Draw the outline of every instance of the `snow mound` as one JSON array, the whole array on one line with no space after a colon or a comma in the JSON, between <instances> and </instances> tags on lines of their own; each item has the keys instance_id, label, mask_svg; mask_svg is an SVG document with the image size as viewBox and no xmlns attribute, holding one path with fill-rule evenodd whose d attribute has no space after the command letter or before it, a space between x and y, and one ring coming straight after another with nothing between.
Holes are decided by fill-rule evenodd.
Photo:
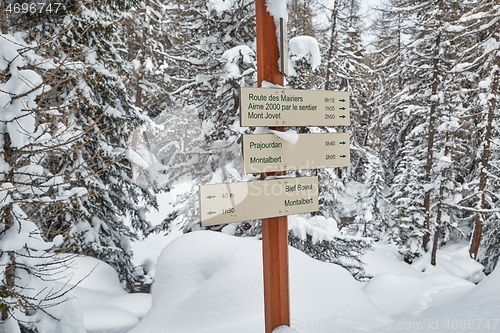
<instances>
[{"instance_id":1,"label":"snow mound","mask_svg":"<svg viewBox=\"0 0 500 333\"><path fill-rule=\"evenodd\" d=\"M440 304L428 308L417 316L403 316L398 318L396 322L392 325L392 329L378 330L377 332L385 333L397 331L403 331L407 333L426 332L440 333L459 332L497 332L500 328L499 312L500 304L500 269L498 268L461 298L444 306ZM401 329L395 330L396 327L401 327Z\"/></svg>"},{"instance_id":2,"label":"snow mound","mask_svg":"<svg viewBox=\"0 0 500 333\"><path fill-rule=\"evenodd\" d=\"M373 278L365 285L364 290L374 303L388 315L392 315L410 311L415 314L420 312L432 305L447 303L454 301L462 297L474 287L474 284L460 278L448 275L433 275L420 277L404 275L384 273L378 275Z\"/></svg>"},{"instance_id":3,"label":"snow mound","mask_svg":"<svg viewBox=\"0 0 500 333\"><path fill-rule=\"evenodd\" d=\"M467 280L476 283L480 282L485 276L483 272L484 267L473 259L471 259L468 251L469 245L465 243L463 244L454 244L443 247L437 251L436 262L436 266L431 265L430 253L426 253L421 257L413 262L412 266L418 270L427 274L450 274Z\"/></svg>"},{"instance_id":4,"label":"snow mound","mask_svg":"<svg viewBox=\"0 0 500 333\"><path fill-rule=\"evenodd\" d=\"M106 263L94 258L84 256L80 256L75 258L73 262L68 269L54 278L60 279L56 282L62 287L66 282L68 286L74 287L71 291L71 296L76 298L80 302L83 313L83 323L87 333L122 333L126 332L136 325L140 319L144 317L151 305L151 295L147 294L128 294L122 287L116 272L111 266Z\"/></svg>"},{"instance_id":5,"label":"snow mound","mask_svg":"<svg viewBox=\"0 0 500 333\"><path fill-rule=\"evenodd\" d=\"M305 59L311 66L312 70L318 69L321 64L321 54L317 40L313 37L309 36L297 36L289 40L289 47L290 59L292 63L292 66L288 66L293 69L293 65L297 60L301 59ZM295 70L290 73L291 76L296 76Z\"/></svg>"},{"instance_id":6,"label":"snow mound","mask_svg":"<svg viewBox=\"0 0 500 333\"><path fill-rule=\"evenodd\" d=\"M423 273L407 263L403 262L398 250L397 246L390 244L384 244L374 243L374 251L369 251L363 256L362 261L366 264L365 269L365 275L372 277L384 273L388 273L406 275L417 277L420 277L424 275Z\"/></svg>"},{"instance_id":7,"label":"snow mound","mask_svg":"<svg viewBox=\"0 0 500 333\"><path fill-rule=\"evenodd\" d=\"M299 332L293 329L288 326L281 326L276 328L275 328L272 333L299 333Z\"/></svg>"},{"instance_id":8,"label":"snow mound","mask_svg":"<svg viewBox=\"0 0 500 333\"><path fill-rule=\"evenodd\" d=\"M188 333L260 333L264 331L262 266L261 242L253 238L240 238L208 231L198 231L178 237L164 249L159 258L156 270L156 280L152 290L153 301L151 309L144 318L130 333L161 333L165 332ZM336 265L317 261L293 248L289 248L290 272L291 328L302 332L329 332L339 323L354 322L391 322L390 318L382 313L369 299L358 284L346 270Z\"/></svg>"}]
</instances>

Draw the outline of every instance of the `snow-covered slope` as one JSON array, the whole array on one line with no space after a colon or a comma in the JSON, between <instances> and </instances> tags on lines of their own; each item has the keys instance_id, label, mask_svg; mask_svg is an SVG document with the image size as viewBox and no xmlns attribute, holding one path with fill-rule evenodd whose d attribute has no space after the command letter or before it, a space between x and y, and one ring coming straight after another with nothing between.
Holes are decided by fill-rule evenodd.
<instances>
[{"instance_id":1,"label":"snow-covered slope","mask_svg":"<svg viewBox=\"0 0 500 333\"><path fill-rule=\"evenodd\" d=\"M171 333L201 333L205 332L222 333L259 333L264 331L261 242L252 238L244 239L208 231L198 231L179 237L166 247L159 258L156 270L156 281L152 290L153 301L152 308L146 316L130 333ZM380 311L365 294L359 285L346 270L336 265L320 262L312 259L291 247L289 254L290 266L291 327L303 332L327 332L336 327L354 322L359 324L388 322L392 320Z\"/></svg>"}]
</instances>

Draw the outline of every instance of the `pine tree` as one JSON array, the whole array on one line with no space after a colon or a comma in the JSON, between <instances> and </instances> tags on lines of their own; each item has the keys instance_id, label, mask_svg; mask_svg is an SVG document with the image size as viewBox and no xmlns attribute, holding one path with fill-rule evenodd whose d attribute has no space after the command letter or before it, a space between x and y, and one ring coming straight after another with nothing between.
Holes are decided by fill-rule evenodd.
<instances>
[{"instance_id":1,"label":"pine tree","mask_svg":"<svg viewBox=\"0 0 500 333\"><path fill-rule=\"evenodd\" d=\"M407 56L403 67L404 88L398 96L398 108L410 116L413 123L404 126L413 132L424 133L427 142L421 142L417 145L407 141L403 145L414 147L418 146L426 151L423 173L424 191L425 231L422 242L423 249L427 250L432 235L433 239L432 263L435 264L435 254L444 225L455 225L450 216L456 215L457 211L452 212L447 208L460 188L457 177L463 176L459 169L464 162L460 131L461 121L461 104L456 92L461 90L459 84L450 72L457 60L458 46L451 42L455 35L454 31L449 31L446 27L459 19L461 12L460 6L457 2L429 1L418 3L411 1L400 2L400 11L406 11L418 19L411 28ZM444 184L446 177L451 177L450 183ZM449 163L445 168L442 164L445 159ZM446 122L446 126L438 125L442 120ZM406 150L410 155L416 152ZM455 148L452 157L451 147Z\"/></svg>"},{"instance_id":2,"label":"pine tree","mask_svg":"<svg viewBox=\"0 0 500 333\"><path fill-rule=\"evenodd\" d=\"M384 178L388 184L392 183L396 173L397 166L401 160L404 141L412 126L402 109L398 107L396 96L403 90L404 78L401 74L406 48L404 41L404 34L407 28L407 13L397 10L400 0L392 0L376 13L376 17L371 27L375 39L373 43L375 49L370 52L370 57L373 61L376 78L374 90L377 92L372 102L377 110L376 118L379 126L379 147L378 151L384 170Z\"/></svg>"},{"instance_id":3,"label":"pine tree","mask_svg":"<svg viewBox=\"0 0 500 333\"><path fill-rule=\"evenodd\" d=\"M150 227L145 218L145 211L156 204L154 196L149 189L139 187L133 179L132 166L137 156L128 148L132 131L146 119L133 104L123 82L129 64L120 57L115 45L122 45L114 38L120 35L122 13L130 8L132 3L128 1L102 2L81 1L67 3L56 15L42 11L25 16L11 17L11 27L12 31L27 31L29 42L34 43L48 65L42 66L40 74L53 89L39 97L39 104L47 108L62 105L66 106L63 117L84 133L78 140L72 152L62 156L51 157L49 168L60 168L71 171L74 177L64 181L68 188L84 189L86 194L57 207L41 205L31 213L41 222L41 228L51 240L61 234L65 237L58 250L90 255L108 262L118 271L120 278L129 290L134 288L134 273L129 242L138 237L138 231L147 232Z\"/></svg>"},{"instance_id":4,"label":"pine tree","mask_svg":"<svg viewBox=\"0 0 500 333\"><path fill-rule=\"evenodd\" d=\"M424 166L424 153L423 147L425 138L423 138L414 131L415 138L410 137L408 142L413 144L413 146L407 145L403 153L403 158L399 165L399 169L393 183L391 190L391 194L393 209L391 213L390 232L391 239L399 246L400 250L404 257L405 261L410 262L415 258L421 255L423 251L422 240L427 231L424 226L425 217L423 175L422 170Z\"/></svg>"},{"instance_id":5,"label":"pine tree","mask_svg":"<svg viewBox=\"0 0 500 333\"><path fill-rule=\"evenodd\" d=\"M40 103L39 97L52 90L37 72L47 65L34 49L17 35L1 34L0 39L0 103L2 109L0 113L0 260L2 264L0 287L1 326L6 325L11 329L19 325L24 331L41 327L49 328L55 331L84 332L83 323L79 326L75 324L79 314L67 295L68 287L56 287L52 276L66 269L71 258L57 255L56 249L64 240L65 234L52 235L52 230L44 225L46 219L56 219L60 208L87 195L85 188L70 187L69 182L77 177L73 169L68 170L64 164L55 165L52 160L62 160L76 148L84 133L72 120L64 118L67 105L49 106ZM41 219L37 213L41 206L51 215ZM64 314L64 318L57 318L53 311L56 306L55 313ZM69 301L62 310L61 303Z\"/></svg>"},{"instance_id":6,"label":"pine tree","mask_svg":"<svg viewBox=\"0 0 500 333\"><path fill-rule=\"evenodd\" d=\"M172 122L185 124L180 127L181 135L175 131L165 134L171 137L176 136L175 143L168 143L169 156L162 157L165 163L163 177L166 187L170 187L182 176L195 180L193 190L185 194L180 212L180 222L186 229L199 228L200 217L193 208L198 203L197 184L215 181L242 180L235 167L242 162L238 136L245 131L239 128L239 86L255 86L255 55L251 47L255 38L254 15L254 2L249 0L238 0L225 5L203 1L169 1L164 4L169 10L168 35L172 44L165 51L169 64L165 72L171 84L169 94L176 103L168 108L162 116L166 123ZM185 117L186 110L192 117Z\"/></svg>"},{"instance_id":7,"label":"pine tree","mask_svg":"<svg viewBox=\"0 0 500 333\"><path fill-rule=\"evenodd\" d=\"M470 189L466 201L475 210L472 217L472 238L470 250L471 257L480 260L485 266L485 272L491 272L494 268L500 254L498 242L499 231L497 226L498 192L499 187L498 176L498 164L499 158L496 139L500 133L497 124L500 87L499 58L499 47L495 46L500 36L498 25L500 12L496 1L490 1L480 2L472 1L467 4L467 11L461 19L461 25L457 27L462 33L461 43L463 47L462 61L455 66L455 71L461 75L465 92L463 97L471 120L471 154L474 158L474 166L467 185Z\"/></svg>"},{"instance_id":8,"label":"pine tree","mask_svg":"<svg viewBox=\"0 0 500 333\"><path fill-rule=\"evenodd\" d=\"M368 155L366 169L365 173L366 175L365 185L367 190L367 194L365 199L367 208L366 206L365 218L367 226L364 236L369 236L375 239L380 239L384 237L388 227L388 216L386 216L387 204L386 193L386 185L383 178L384 172L381 161L378 157L372 155Z\"/></svg>"},{"instance_id":9,"label":"pine tree","mask_svg":"<svg viewBox=\"0 0 500 333\"><path fill-rule=\"evenodd\" d=\"M310 1L302 0L291 0L288 6L288 20L287 24L288 28L288 35L289 39L299 36L310 36L314 37L316 33L314 26L313 17L314 16L313 11L312 5Z\"/></svg>"}]
</instances>

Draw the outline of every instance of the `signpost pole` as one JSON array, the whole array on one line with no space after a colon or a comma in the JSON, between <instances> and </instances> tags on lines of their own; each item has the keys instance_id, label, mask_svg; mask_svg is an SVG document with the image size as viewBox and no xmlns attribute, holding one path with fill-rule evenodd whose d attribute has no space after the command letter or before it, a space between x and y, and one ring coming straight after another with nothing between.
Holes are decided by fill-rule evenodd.
<instances>
[{"instance_id":1,"label":"signpost pole","mask_svg":"<svg viewBox=\"0 0 500 333\"><path fill-rule=\"evenodd\" d=\"M262 235L263 257L264 292L265 332L270 333L277 327L284 325L290 326L289 293L288 266L288 235L287 216L267 218L262 220ZM256 0L256 34L257 68L258 86L261 87L263 81L283 86L284 78L279 69L278 61L280 57L274 19L267 11L266 0ZM269 174L263 173L261 179L278 174L274 173Z\"/></svg>"}]
</instances>

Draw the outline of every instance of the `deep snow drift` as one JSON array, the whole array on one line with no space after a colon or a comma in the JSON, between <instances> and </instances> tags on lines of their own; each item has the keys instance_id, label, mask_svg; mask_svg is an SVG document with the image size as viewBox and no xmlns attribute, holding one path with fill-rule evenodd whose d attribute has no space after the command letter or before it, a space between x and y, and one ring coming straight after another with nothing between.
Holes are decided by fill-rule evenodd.
<instances>
[{"instance_id":1,"label":"deep snow drift","mask_svg":"<svg viewBox=\"0 0 500 333\"><path fill-rule=\"evenodd\" d=\"M376 243L375 251L367 253L363 259L366 263L366 273L374 277L363 286L345 270L337 265L319 262L290 247L291 328L283 327L275 331L279 333L313 333L366 331L377 332L487 332L500 330L500 269L496 270L476 286L468 280L474 280L480 275L481 267L467 256L467 244L445 247L438 252L438 266L429 269L422 261L410 266L401 261L396 246ZM115 271L107 264L93 258L79 257L67 273L73 274L68 285L82 281L72 292L83 311L83 323L88 333L161 333L165 332L186 333L260 333L264 332L261 242L254 238L240 238L216 232L198 231L177 238L163 250L158 260L152 294L127 294L122 288ZM151 247L151 259L157 248ZM69 280L65 277L59 283Z\"/></svg>"},{"instance_id":2,"label":"deep snow drift","mask_svg":"<svg viewBox=\"0 0 500 333\"><path fill-rule=\"evenodd\" d=\"M500 329L498 322L500 301L500 273L498 269L477 286L467 280L474 280L481 276L481 267L468 258L465 249L467 245L444 248L438 252L438 265L431 269L418 261L413 267L400 261L396 246L377 244L375 251L365 255L367 273L374 276L363 288L346 270L336 265L317 261L294 249L289 247L290 276L291 320L290 327L282 327L274 331L281 333L313 333L366 331L381 332L403 331L408 332L452 332L474 327L477 332ZM151 309L144 318L130 333L162 333L166 332L187 333L259 333L264 332L261 242L253 238L239 238L215 232L197 231L177 238L163 250L159 258L152 293L153 300Z\"/></svg>"},{"instance_id":3,"label":"deep snow drift","mask_svg":"<svg viewBox=\"0 0 500 333\"><path fill-rule=\"evenodd\" d=\"M253 238L239 238L209 231L198 231L179 237L166 247L159 257L156 269L156 280L152 292L153 300L151 309L146 316L130 333L165 333L169 332L184 333L201 333L205 332L222 333L264 332L262 276L262 261L261 242ZM388 323L391 319L375 306L348 272L339 266L314 260L297 250L289 248L290 276L291 326L302 332L327 332L333 328L353 322L360 326Z\"/></svg>"}]
</instances>

